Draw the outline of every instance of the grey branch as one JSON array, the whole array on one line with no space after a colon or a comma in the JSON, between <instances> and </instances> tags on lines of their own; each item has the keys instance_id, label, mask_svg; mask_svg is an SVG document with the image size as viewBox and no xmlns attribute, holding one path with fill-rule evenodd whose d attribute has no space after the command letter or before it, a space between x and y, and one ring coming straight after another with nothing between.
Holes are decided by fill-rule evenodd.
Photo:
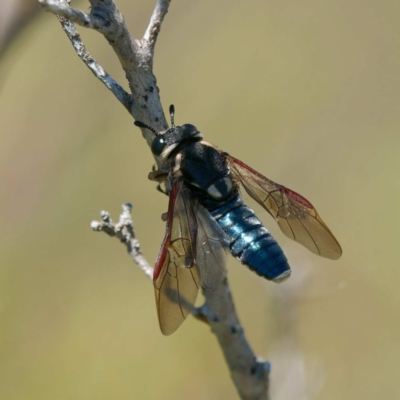
<instances>
[{"instance_id":1,"label":"grey branch","mask_svg":"<svg viewBox=\"0 0 400 400\"><path fill-rule=\"evenodd\" d=\"M153 52L158 35L160 31L161 25L165 16L168 11L169 5L171 0L158 0L155 8L151 17L151 19L143 38L146 43L147 41Z\"/></svg>"},{"instance_id":2,"label":"grey branch","mask_svg":"<svg viewBox=\"0 0 400 400\"><path fill-rule=\"evenodd\" d=\"M57 16L60 22L64 31L70 40L77 54L86 65L99 80L111 91L130 113L133 103L132 96L123 89L102 67L91 55L86 49L81 39L81 38L74 25L71 21L63 17Z\"/></svg>"},{"instance_id":3,"label":"grey branch","mask_svg":"<svg viewBox=\"0 0 400 400\"><path fill-rule=\"evenodd\" d=\"M132 100L129 111L135 120L139 120L151 126L158 131L164 130L168 127L161 104L157 82L152 70L154 48L156 40L163 18L167 12L170 0L158 0L149 25L144 37L139 40L133 38L126 26L123 16L116 6L113 0L89 0L91 4L90 14L71 8L66 0L39 0L40 4L49 12L75 22L84 27L94 29L102 33L116 54L126 75L132 95ZM143 129L142 133L150 147L154 135L150 130ZM160 168L161 166L157 159Z\"/></svg>"},{"instance_id":4,"label":"grey branch","mask_svg":"<svg viewBox=\"0 0 400 400\"><path fill-rule=\"evenodd\" d=\"M203 293L206 299L206 303L193 311L193 315L197 318L208 323L212 331L217 337L225 358L230 370L231 376L242 400L269 400L269 379L270 363L262 360L255 356L245 336L245 332L238 319L227 278L215 290L211 291L203 289Z\"/></svg>"},{"instance_id":5,"label":"grey branch","mask_svg":"<svg viewBox=\"0 0 400 400\"><path fill-rule=\"evenodd\" d=\"M92 71L115 95L136 120L140 120L160 132L168 127L162 108L155 76L152 72L154 49L162 22L168 10L170 0L158 0L149 25L142 39L134 39L128 31L122 15L115 5L114 0L90 0L91 10L89 14L71 8L66 0L39 0L46 10L58 16L78 55ZM203 291L206 301L204 305L192 313L198 318L208 323L217 338L222 349L233 380L241 399L246 400L268 400L269 364L258 359L254 354L244 335L244 330L238 319L227 279L214 291ZM131 94L126 93L87 52L71 20L87 28L94 29L101 33L112 47L119 59L128 81ZM130 214L131 205L123 205L123 211L118 222L114 224L107 212L101 212L102 222L92 222L92 228L97 231L102 231L121 240L125 245L131 258L150 279L153 274L153 269L142 255L139 244L136 239ZM148 144L151 144L154 134L146 129L142 129L142 133ZM168 169L157 160L160 173L168 173Z\"/></svg>"},{"instance_id":6,"label":"grey branch","mask_svg":"<svg viewBox=\"0 0 400 400\"><path fill-rule=\"evenodd\" d=\"M102 211L100 214L103 221L92 221L91 226L94 231L102 231L108 234L109 236L118 238L127 248L127 250L131 258L145 274L149 278L152 280L153 276L153 269L142 254L139 242L138 241L135 236L131 215L132 205L129 203L122 205L123 210L119 218L118 224L113 223L108 211Z\"/></svg>"},{"instance_id":7,"label":"grey branch","mask_svg":"<svg viewBox=\"0 0 400 400\"><path fill-rule=\"evenodd\" d=\"M79 10L70 7L66 1L52 0L39 0L39 2L46 10L51 12L59 16L64 17L68 19L72 22L78 23L79 25L84 26L90 28L94 28L94 22L91 16Z\"/></svg>"}]
</instances>

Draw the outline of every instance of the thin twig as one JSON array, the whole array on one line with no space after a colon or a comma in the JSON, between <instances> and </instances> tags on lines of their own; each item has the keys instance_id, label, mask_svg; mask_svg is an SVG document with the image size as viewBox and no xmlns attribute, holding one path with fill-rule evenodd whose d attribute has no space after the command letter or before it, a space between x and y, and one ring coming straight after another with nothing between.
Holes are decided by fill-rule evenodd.
<instances>
[{"instance_id":1,"label":"thin twig","mask_svg":"<svg viewBox=\"0 0 400 400\"><path fill-rule=\"evenodd\" d=\"M132 96L123 89L102 67L91 55L86 49L81 38L74 25L74 24L64 17L57 16L60 22L64 31L70 40L77 54L85 64L91 71L115 96L123 105L130 114L131 112L133 100Z\"/></svg>"},{"instance_id":2,"label":"thin twig","mask_svg":"<svg viewBox=\"0 0 400 400\"><path fill-rule=\"evenodd\" d=\"M168 10L171 0L158 0L155 8L151 17L150 22L146 31L143 38L149 45L153 52L155 46L158 35L160 31L161 25L166 14L167 14Z\"/></svg>"},{"instance_id":3,"label":"thin twig","mask_svg":"<svg viewBox=\"0 0 400 400\"><path fill-rule=\"evenodd\" d=\"M95 19L88 14L82 11L73 8L69 6L67 2L63 2L60 0L38 0L40 4L44 7L46 11L49 11L58 16L64 17L77 24L88 28L92 28L96 29Z\"/></svg>"},{"instance_id":4,"label":"thin twig","mask_svg":"<svg viewBox=\"0 0 400 400\"><path fill-rule=\"evenodd\" d=\"M136 239L131 216L132 204L127 203L122 206L123 211L120 216L117 224L113 223L108 211L102 211L100 214L103 221L92 221L91 226L94 231L102 231L113 237L117 237L127 248L127 250L131 258L145 274L148 278L153 279L153 269L143 255L141 249L139 241Z\"/></svg>"}]
</instances>

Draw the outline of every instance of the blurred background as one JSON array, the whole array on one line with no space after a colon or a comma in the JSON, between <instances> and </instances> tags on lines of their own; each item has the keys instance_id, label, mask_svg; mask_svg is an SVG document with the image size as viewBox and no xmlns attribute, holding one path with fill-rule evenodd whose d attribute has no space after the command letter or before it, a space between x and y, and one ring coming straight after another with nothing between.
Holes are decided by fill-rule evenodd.
<instances>
[{"instance_id":1,"label":"blurred background","mask_svg":"<svg viewBox=\"0 0 400 400\"><path fill-rule=\"evenodd\" d=\"M285 251L293 270L291 279L280 285L261 279L231 258L227 269L240 319L255 353L272 362L271 389L273 400L400 399L400 290L399 213L400 129L400 8L398 1L358 0L307 0L195 1L173 0L157 43L154 67L165 111L174 102L177 123L194 123L209 140L270 178L302 194L314 204L343 247L344 255L338 262L321 259L285 237L266 212L249 201ZM2 41L0 68L0 392L1 400L40 399L238 399L216 340L206 325L189 318L172 337L163 337L158 328L152 284L128 257L121 243L89 228L104 208L117 220L123 202L132 201L135 229L147 259L154 263L166 228L160 217L167 207L167 200L146 177L153 164L152 155L129 114L79 60L54 16L33 5L35 18ZM126 81L114 53L101 35L78 27L89 51L111 75L127 88ZM147 26L155 1L117 1L134 36L140 38ZM89 2L81 1L72 4L87 11Z\"/></svg>"}]
</instances>

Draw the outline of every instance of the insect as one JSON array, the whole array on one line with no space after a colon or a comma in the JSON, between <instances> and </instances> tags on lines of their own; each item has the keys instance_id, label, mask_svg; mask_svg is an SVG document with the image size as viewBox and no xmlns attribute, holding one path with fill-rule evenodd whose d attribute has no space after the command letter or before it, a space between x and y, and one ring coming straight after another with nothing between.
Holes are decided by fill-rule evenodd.
<instances>
[{"instance_id":1,"label":"insect","mask_svg":"<svg viewBox=\"0 0 400 400\"><path fill-rule=\"evenodd\" d=\"M151 130L155 135L151 147L152 152L168 166L168 172L154 171L148 175L150 179L165 183L168 189L169 201L166 223L166 233L155 265L153 279L159 323L163 335L170 335L181 325L193 308L200 286L212 290L221 282L225 275L225 257L228 251L241 262L259 275L275 282L281 282L290 276L290 268L283 251L255 214L242 200L239 193L240 186L274 218L285 235L303 245L315 254L331 259L338 259L342 253L340 245L310 202L295 192L270 180L239 160L205 142L201 133L196 127L190 124L174 126L174 106L170 105L171 128L163 132L158 132L142 122L135 121L136 126Z\"/></svg>"}]
</instances>

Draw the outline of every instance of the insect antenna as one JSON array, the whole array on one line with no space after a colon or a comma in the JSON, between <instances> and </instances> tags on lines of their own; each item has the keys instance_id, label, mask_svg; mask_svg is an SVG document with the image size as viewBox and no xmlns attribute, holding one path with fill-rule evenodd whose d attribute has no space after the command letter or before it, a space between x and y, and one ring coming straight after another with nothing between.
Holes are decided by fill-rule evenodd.
<instances>
[{"instance_id":1,"label":"insect antenna","mask_svg":"<svg viewBox=\"0 0 400 400\"><path fill-rule=\"evenodd\" d=\"M158 136L160 134L154 130L156 129L154 129L148 125L140 121L135 121L134 124L135 125L139 127L148 129L154 133Z\"/></svg>"},{"instance_id":2,"label":"insect antenna","mask_svg":"<svg viewBox=\"0 0 400 400\"><path fill-rule=\"evenodd\" d=\"M171 121L172 128L173 127L175 127L174 120L175 109L173 104L171 104L169 108L170 115Z\"/></svg>"}]
</instances>

